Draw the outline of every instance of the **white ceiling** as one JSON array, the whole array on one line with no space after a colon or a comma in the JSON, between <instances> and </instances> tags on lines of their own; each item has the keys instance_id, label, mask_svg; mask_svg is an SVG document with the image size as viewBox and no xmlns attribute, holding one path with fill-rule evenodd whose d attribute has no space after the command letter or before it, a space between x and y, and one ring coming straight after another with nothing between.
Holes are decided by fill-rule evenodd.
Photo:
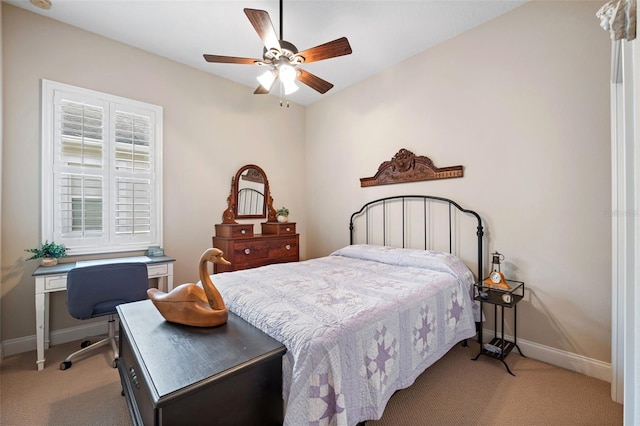
<instances>
[{"instance_id":1,"label":"white ceiling","mask_svg":"<svg viewBox=\"0 0 640 426\"><path fill-rule=\"evenodd\" d=\"M340 1L284 0L283 13L283 37L301 51L344 36L348 37L353 54L304 65L304 69L334 84L334 88L322 95L304 85L287 99L302 105L308 105L369 77L412 56L524 4L526 0L499 0L495 1L475 0L415 0L411 1L391 0L344 0ZM279 33L279 0L246 1L242 0L227 1L215 0L51 0L53 6L48 10L39 9L27 0L3 0L8 3L42 15L98 34L242 84L251 92L257 87L256 77L261 71L257 66L247 65L207 63L202 54L209 54L255 58L262 58L262 43L243 11L244 8L262 9L269 13L276 32ZM273 88L272 94L279 95L279 90Z\"/></svg>"}]
</instances>

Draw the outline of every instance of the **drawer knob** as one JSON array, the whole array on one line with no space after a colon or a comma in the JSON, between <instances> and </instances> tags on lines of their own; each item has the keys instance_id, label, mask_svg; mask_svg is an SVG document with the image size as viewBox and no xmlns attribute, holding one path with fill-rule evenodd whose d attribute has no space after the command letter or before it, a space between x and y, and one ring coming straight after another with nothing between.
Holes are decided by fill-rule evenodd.
<instances>
[{"instance_id":1,"label":"drawer knob","mask_svg":"<svg viewBox=\"0 0 640 426\"><path fill-rule=\"evenodd\" d=\"M290 250L291 249L291 245L289 244L288 244L285 246L286 250Z\"/></svg>"},{"instance_id":2,"label":"drawer knob","mask_svg":"<svg viewBox=\"0 0 640 426\"><path fill-rule=\"evenodd\" d=\"M288 232L290 232L291 228L289 227L287 227L286 230Z\"/></svg>"},{"instance_id":3,"label":"drawer knob","mask_svg":"<svg viewBox=\"0 0 640 426\"><path fill-rule=\"evenodd\" d=\"M239 232L244 235L245 233L246 235L246 230L244 229L243 229Z\"/></svg>"},{"instance_id":4,"label":"drawer knob","mask_svg":"<svg viewBox=\"0 0 640 426\"><path fill-rule=\"evenodd\" d=\"M249 255L251 251L250 250L249 248L246 248L244 251L245 254L248 255Z\"/></svg>"}]
</instances>

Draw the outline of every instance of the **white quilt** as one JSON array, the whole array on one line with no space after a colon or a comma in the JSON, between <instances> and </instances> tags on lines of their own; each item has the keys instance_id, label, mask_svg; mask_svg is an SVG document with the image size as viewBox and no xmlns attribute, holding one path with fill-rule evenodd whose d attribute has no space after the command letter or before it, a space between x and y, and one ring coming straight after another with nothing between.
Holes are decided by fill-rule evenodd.
<instances>
[{"instance_id":1,"label":"white quilt","mask_svg":"<svg viewBox=\"0 0 640 426\"><path fill-rule=\"evenodd\" d=\"M301 262L272 265L254 269L212 275L212 279L230 310L284 344L288 351L283 360L283 396L286 403L285 426L354 425L361 421L380 418L387 402L396 390L410 386L419 375L459 341L475 336L474 307L471 297L474 279L468 268L454 256L441 252L362 245L345 247L326 257Z\"/></svg>"}]
</instances>

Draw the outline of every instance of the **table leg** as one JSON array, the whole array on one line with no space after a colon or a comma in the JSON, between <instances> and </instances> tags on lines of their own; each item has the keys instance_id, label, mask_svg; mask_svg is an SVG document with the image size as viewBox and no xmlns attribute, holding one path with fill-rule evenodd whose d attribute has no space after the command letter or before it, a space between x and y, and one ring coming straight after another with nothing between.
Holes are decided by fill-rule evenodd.
<instances>
[{"instance_id":1,"label":"table leg","mask_svg":"<svg viewBox=\"0 0 640 426\"><path fill-rule=\"evenodd\" d=\"M165 276L166 290L167 293L173 290L173 263L169 263L168 266L168 273L166 277Z\"/></svg>"},{"instance_id":2,"label":"table leg","mask_svg":"<svg viewBox=\"0 0 640 426\"><path fill-rule=\"evenodd\" d=\"M45 305L44 310L44 350L48 350L50 346L50 317L49 313L50 307L50 293L46 291L44 301Z\"/></svg>"},{"instance_id":3,"label":"table leg","mask_svg":"<svg viewBox=\"0 0 640 426\"><path fill-rule=\"evenodd\" d=\"M44 357L45 325L45 304L46 293L36 293L35 296L36 324L36 330L37 362L37 367L39 371L44 369L45 357Z\"/></svg>"}]
</instances>

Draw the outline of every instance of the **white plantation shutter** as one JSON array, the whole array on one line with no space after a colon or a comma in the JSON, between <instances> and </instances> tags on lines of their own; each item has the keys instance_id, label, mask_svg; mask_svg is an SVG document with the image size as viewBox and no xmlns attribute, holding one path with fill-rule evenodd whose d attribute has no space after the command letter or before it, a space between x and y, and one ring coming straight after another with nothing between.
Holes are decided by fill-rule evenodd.
<instances>
[{"instance_id":1,"label":"white plantation shutter","mask_svg":"<svg viewBox=\"0 0 640 426\"><path fill-rule=\"evenodd\" d=\"M150 211L151 195L151 186L149 181L136 181L129 179L116 179L116 186L115 211L115 233L118 235L130 235L140 233L149 233L151 229L151 215Z\"/></svg>"},{"instance_id":2,"label":"white plantation shutter","mask_svg":"<svg viewBox=\"0 0 640 426\"><path fill-rule=\"evenodd\" d=\"M53 98L54 107L53 136L54 158L52 214L55 233L50 239L74 248L80 247L101 246L108 244L108 235L104 229L106 216L104 198L108 166L104 148L106 136L105 125L105 111L108 107L108 103L89 96L79 97L71 93L56 91Z\"/></svg>"},{"instance_id":3,"label":"white plantation shutter","mask_svg":"<svg viewBox=\"0 0 640 426\"><path fill-rule=\"evenodd\" d=\"M70 86L43 80L43 234L42 239L64 243L72 254L96 253L144 249L151 245L161 245L162 216L161 193L161 130L162 108L155 106Z\"/></svg>"},{"instance_id":4,"label":"white plantation shutter","mask_svg":"<svg viewBox=\"0 0 640 426\"><path fill-rule=\"evenodd\" d=\"M149 238L145 236L152 232L152 204L153 198L152 177L153 167L152 160L151 131L152 121L149 116L141 115L119 104L113 113L114 129L114 143L113 147L114 169L113 203L114 221L114 238L119 241L128 241Z\"/></svg>"},{"instance_id":5,"label":"white plantation shutter","mask_svg":"<svg viewBox=\"0 0 640 426\"><path fill-rule=\"evenodd\" d=\"M83 237L91 236L102 237L104 229L102 205L103 207L103 176L84 176L69 174L62 174L60 181L60 216L59 223L62 238Z\"/></svg>"}]
</instances>

